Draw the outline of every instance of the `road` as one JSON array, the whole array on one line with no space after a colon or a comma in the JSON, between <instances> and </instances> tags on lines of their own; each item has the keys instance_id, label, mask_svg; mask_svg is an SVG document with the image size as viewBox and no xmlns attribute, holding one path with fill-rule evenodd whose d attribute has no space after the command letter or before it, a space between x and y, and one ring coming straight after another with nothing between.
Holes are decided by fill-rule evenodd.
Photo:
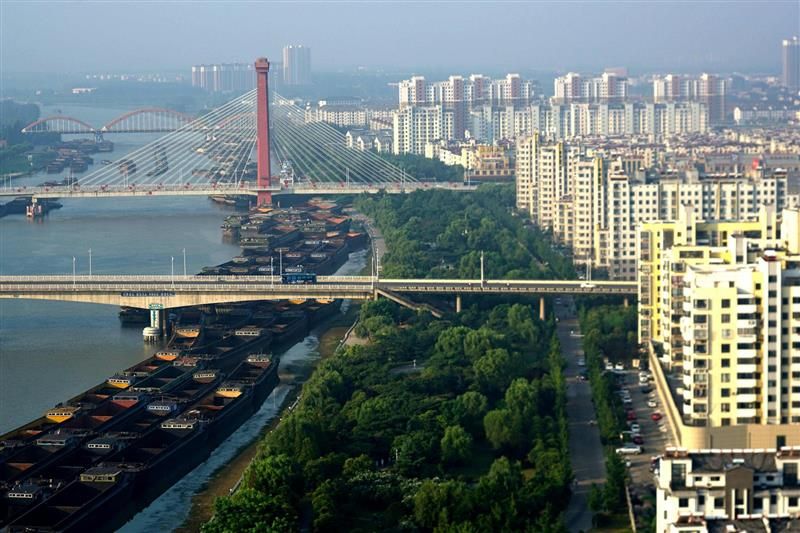
<instances>
[{"instance_id":1,"label":"road","mask_svg":"<svg viewBox=\"0 0 800 533\"><path fill-rule=\"evenodd\" d=\"M588 381L579 381L576 376L583 370L577 364L578 359L583 356L581 345L580 330L574 309L574 303L572 297L562 297L555 307L555 313L558 320L557 332L562 346L562 352L567 362L566 374L568 386L567 393L567 413L569 420L569 448L572 467L576 482L565 516L566 528L572 532L588 531L592 524L592 514L588 506L589 491L593 483L599 484L605 482L605 469L603 448L598 427L590 422L596 420Z\"/></svg>"},{"instance_id":2,"label":"road","mask_svg":"<svg viewBox=\"0 0 800 533\"><path fill-rule=\"evenodd\" d=\"M651 416L656 412L663 414L662 406L654 390L654 383L650 381L646 389L650 392L643 392L638 380L638 371L629 370L624 373L624 388L629 389L632 402L632 407L636 413L641 434L644 440L642 455L627 455L625 459L631 463L628 468L630 479L630 490L634 503L643 501L646 496L654 496L654 478L650 468L651 460L662 453L667 446L673 446L671 429L665 416L657 422L652 420ZM647 406L648 400L653 400L657 403L655 408Z\"/></svg>"}]
</instances>

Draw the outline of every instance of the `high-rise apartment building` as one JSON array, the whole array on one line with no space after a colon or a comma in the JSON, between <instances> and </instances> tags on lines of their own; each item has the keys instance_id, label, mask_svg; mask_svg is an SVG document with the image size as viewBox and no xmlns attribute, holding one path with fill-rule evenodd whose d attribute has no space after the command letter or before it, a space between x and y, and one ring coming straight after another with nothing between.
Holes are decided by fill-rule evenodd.
<instances>
[{"instance_id":1,"label":"high-rise apartment building","mask_svg":"<svg viewBox=\"0 0 800 533\"><path fill-rule=\"evenodd\" d=\"M445 135L452 131L452 113L445 113L442 106L409 106L395 111L393 115L393 150L395 154L401 154L410 153L424 156L426 145L448 137Z\"/></svg>"},{"instance_id":2,"label":"high-rise apartment building","mask_svg":"<svg viewBox=\"0 0 800 533\"><path fill-rule=\"evenodd\" d=\"M288 45L283 48L283 82L287 85L309 85L311 82L311 52L310 48L302 45Z\"/></svg>"},{"instance_id":3,"label":"high-rise apartment building","mask_svg":"<svg viewBox=\"0 0 800 533\"><path fill-rule=\"evenodd\" d=\"M598 77L586 78L577 73L572 72L554 80L554 101L558 103L566 103L578 101L587 102L605 102L622 101L626 99L628 94L628 85L627 78L608 72Z\"/></svg>"},{"instance_id":4,"label":"high-rise apartment building","mask_svg":"<svg viewBox=\"0 0 800 533\"><path fill-rule=\"evenodd\" d=\"M653 99L655 103L674 102L702 102L707 107L709 120L713 123L722 122L726 117L727 111L726 104L727 86L726 81L713 74L705 73L696 78L671 74L653 79Z\"/></svg>"},{"instance_id":5,"label":"high-rise apartment building","mask_svg":"<svg viewBox=\"0 0 800 533\"><path fill-rule=\"evenodd\" d=\"M234 63L230 64L209 64L193 65L191 69L191 82L193 87L198 87L213 92L242 92L255 88L255 72L252 64Z\"/></svg>"},{"instance_id":6,"label":"high-rise apartment building","mask_svg":"<svg viewBox=\"0 0 800 533\"><path fill-rule=\"evenodd\" d=\"M690 169L677 174L661 175L655 171L646 172L640 157L601 155L563 141L545 141L543 135L535 134L518 141L516 151L516 180L517 208L526 212L539 227L552 230L556 240L573 247L575 264L591 263L593 267L606 269L611 279L634 280L637 274L637 227L644 222L678 220L687 205L697 218L705 220L745 220L757 217L759 207L767 201L783 208L789 202L788 181L785 174L770 173L763 177L744 177L736 174L701 175L699 171Z\"/></svg>"},{"instance_id":7,"label":"high-rise apartment building","mask_svg":"<svg viewBox=\"0 0 800 533\"><path fill-rule=\"evenodd\" d=\"M401 107L407 105L431 105L465 103L472 105L484 103L495 104L523 104L530 101L534 97L535 91L535 82L522 79L519 74L512 73L501 79L493 79L475 73L465 80L462 76L450 76L446 81L428 82L424 76L416 76L398 83L398 94Z\"/></svg>"},{"instance_id":8,"label":"high-rise apartment building","mask_svg":"<svg viewBox=\"0 0 800 533\"><path fill-rule=\"evenodd\" d=\"M743 221L700 221L687 205L679 221L642 224L639 241L640 340L653 348L655 355L665 367L679 370L683 381L674 392L674 403L664 409L675 409L681 445L696 447L762 447L800 444L800 212L795 208L782 210L778 219L774 201L760 206L758 219ZM661 383L662 393L669 387Z\"/></svg>"},{"instance_id":9,"label":"high-rise apartment building","mask_svg":"<svg viewBox=\"0 0 800 533\"><path fill-rule=\"evenodd\" d=\"M800 88L800 39L796 36L782 41L782 76L781 80L783 85L791 90L796 91Z\"/></svg>"}]
</instances>

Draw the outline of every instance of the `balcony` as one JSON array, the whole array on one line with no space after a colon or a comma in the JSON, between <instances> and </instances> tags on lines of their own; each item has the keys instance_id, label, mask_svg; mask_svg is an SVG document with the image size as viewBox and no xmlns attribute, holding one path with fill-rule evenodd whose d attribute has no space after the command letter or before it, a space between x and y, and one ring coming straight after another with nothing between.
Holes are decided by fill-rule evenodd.
<instances>
[{"instance_id":1,"label":"balcony","mask_svg":"<svg viewBox=\"0 0 800 533\"><path fill-rule=\"evenodd\" d=\"M743 314L748 313L748 314L757 312L757 306L754 304L741 304L737 306L737 312Z\"/></svg>"},{"instance_id":2,"label":"balcony","mask_svg":"<svg viewBox=\"0 0 800 533\"><path fill-rule=\"evenodd\" d=\"M758 365L754 364L737 364L737 372L755 374L758 370ZM737 382L739 384L741 380Z\"/></svg>"},{"instance_id":3,"label":"balcony","mask_svg":"<svg viewBox=\"0 0 800 533\"><path fill-rule=\"evenodd\" d=\"M736 397L736 401L738 402L755 403L759 402L758 395L756 394L738 394ZM748 416L740 414L745 410L743 409L739 409L740 416Z\"/></svg>"}]
</instances>

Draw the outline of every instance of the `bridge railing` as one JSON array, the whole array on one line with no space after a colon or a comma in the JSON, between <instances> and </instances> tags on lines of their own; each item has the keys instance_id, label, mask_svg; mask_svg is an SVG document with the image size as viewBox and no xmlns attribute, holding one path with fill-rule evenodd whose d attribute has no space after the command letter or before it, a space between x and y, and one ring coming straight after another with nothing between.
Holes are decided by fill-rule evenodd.
<instances>
[{"instance_id":1,"label":"bridge railing","mask_svg":"<svg viewBox=\"0 0 800 533\"><path fill-rule=\"evenodd\" d=\"M208 275L191 275L187 276L179 275L75 275L37 275L33 276L0 276L0 283L59 283L63 282L90 283L94 285L100 283L173 283L177 285L194 284L207 285L223 281L228 287L232 283L242 283L281 284L281 276L240 276L224 275L220 276ZM317 276L318 284L335 283L368 283L374 280L372 276Z\"/></svg>"},{"instance_id":2,"label":"bridge railing","mask_svg":"<svg viewBox=\"0 0 800 533\"><path fill-rule=\"evenodd\" d=\"M177 283L173 286L164 283L154 284L98 283L91 284L81 283L16 284L0 284L0 293L26 293L35 294L51 292L90 292L95 293L110 292L131 293L130 297L147 296L151 293L157 297L158 293L225 292L280 293L284 292L317 294L324 292L339 293L366 292L374 290L372 284L283 284L279 283L249 284L221 283L190 285Z\"/></svg>"}]
</instances>

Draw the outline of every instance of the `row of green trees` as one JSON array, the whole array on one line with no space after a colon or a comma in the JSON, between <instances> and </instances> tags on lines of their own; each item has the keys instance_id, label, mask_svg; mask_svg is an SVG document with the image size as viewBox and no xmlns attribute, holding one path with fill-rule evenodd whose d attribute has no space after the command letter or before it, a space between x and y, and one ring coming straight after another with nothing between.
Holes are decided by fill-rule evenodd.
<instances>
[{"instance_id":1,"label":"row of green trees","mask_svg":"<svg viewBox=\"0 0 800 533\"><path fill-rule=\"evenodd\" d=\"M460 182L464 180L464 168L459 165L446 165L437 159L432 159L413 154L407 154L397 155L382 153L380 156L395 165L405 170L408 176L423 180L431 180L443 182Z\"/></svg>"},{"instance_id":2,"label":"row of green trees","mask_svg":"<svg viewBox=\"0 0 800 533\"><path fill-rule=\"evenodd\" d=\"M480 253L485 251L485 274L487 278L514 278L539 279L549 277L574 279L575 273L570 259L552 248L549 238L534 228L525 225L524 221L510 206L514 205L514 187L506 185L484 185L476 192L467 194L448 191L422 191L406 195L363 196L357 199L355 207L372 218L381 229L388 246L382 272L384 276L401 278L446 277L465 279L477 279L480 275Z\"/></svg>"},{"instance_id":3,"label":"row of green trees","mask_svg":"<svg viewBox=\"0 0 800 533\"><path fill-rule=\"evenodd\" d=\"M593 486L589 500L590 509L596 513L598 525L612 516L626 513L625 484L627 472L624 462L614 450L616 444L621 442L620 435L625 426L625 410L617 392L619 388L614 374L605 370L605 360L629 362L636 353L636 308L613 305L599 305L595 302L583 302L579 312L581 328L584 333L583 345L597 420L602 442L607 445L606 456L606 483L601 486Z\"/></svg>"},{"instance_id":4,"label":"row of green trees","mask_svg":"<svg viewBox=\"0 0 800 533\"><path fill-rule=\"evenodd\" d=\"M245 474L243 488L231 497L218 499L213 520L203 528L205 532L263 530L289 531L308 524L316 531L362 531L416 529L424 531L561 531L560 515L569 497L571 474L568 456L563 363L552 325L536 320L530 307L517 304L494 307L475 323L436 320L402 310L385 300L363 304L360 317L372 342L346 348L321 363L305 386L300 403L263 442L259 456Z\"/></svg>"}]
</instances>

